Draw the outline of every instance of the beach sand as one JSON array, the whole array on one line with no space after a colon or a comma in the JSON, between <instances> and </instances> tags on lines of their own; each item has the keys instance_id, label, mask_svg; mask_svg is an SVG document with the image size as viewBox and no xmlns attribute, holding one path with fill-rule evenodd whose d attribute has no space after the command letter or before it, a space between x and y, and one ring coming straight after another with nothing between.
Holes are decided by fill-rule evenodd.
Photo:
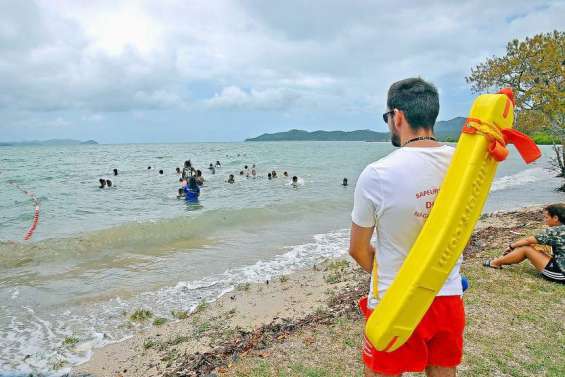
<instances>
[{"instance_id":1,"label":"beach sand","mask_svg":"<svg viewBox=\"0 0 565 377\"><path fill-rule=\"evenodd\" d=\"M333 269L346 268L344 263L329 261L311 270L299 272L259 284L247 284L239 286L236 290L226 294L217 301L209 305L205 305L186 319L155 326L125 341L109 345L95 351L90 361L73 369L73 375L116 376L161 376L181 355L208 351L242 331L251 331L261 326L283 318L303 318L325 307L328 300L337 291L348 288L351 283L345 281L331 284L325 280L334 281L331 277L341 273ZM357 271L361 277L361 271Z\"/></svg>"},{"instance_id":2,"label":"beach sand","mask_svg":"<svg viewBox=\"0 0 565 377\"><path fill-rule=\"evenodd\" d=\"M256 375L248 371L236 372L238 368L245 371L246 358L263 360L272 364L278 362L273 352L282 344L292 353L293 348L305 360L313 357L298 351L318 336L326 335L326 345L316 345L315 351L325 354L342 351L331 349L332 338L337 336L335 332L327 332L337 323L350 324L349 333L358 334L358 338L348 340L348 347L352 349L352 355L360 355L362 319L356 308L356 300L367 292L369 275L360 269L350 257L339 260L329 260L307 271L303 271L258 284L246 284L227 294L214 303L200 305L199 309L185 319L153 327L123 342L109 345L95 351L89 362L73 368L71 376L235 376ZM477 256L486 251L502 247L512 240L541 228L541 208L528 208L514 211L489 214L482 217L465 252L466 260L463 265L480 263ZM359 357L353 356L348 366L342 362L332 375L358 375L361 367ZM339 367L351 372L338 372ZM293 347L293 342L302 345Z\"/></svg>"}]
</instances>

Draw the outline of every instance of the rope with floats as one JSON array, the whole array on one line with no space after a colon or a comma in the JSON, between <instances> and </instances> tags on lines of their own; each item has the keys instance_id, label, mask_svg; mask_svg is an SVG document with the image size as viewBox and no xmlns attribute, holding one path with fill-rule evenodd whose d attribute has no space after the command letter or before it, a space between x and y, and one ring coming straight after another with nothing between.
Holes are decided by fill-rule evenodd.
<instances>
[{"instance_id":1,"label":"rope with floats","mask_svg":"<svg viewBox=\"0 0 565 377\"><path fill-rule=\"evenodd\" d=\"M40 208L40 203L38 199L33 192L25 190L14 181L8 181L8 183L12 185L17 189L23 193L31 198L35 206L34 210L34 214L32 223L25 234L23 238L25 241L30 240L39 222Z\"/></svg>"}]
</instances>

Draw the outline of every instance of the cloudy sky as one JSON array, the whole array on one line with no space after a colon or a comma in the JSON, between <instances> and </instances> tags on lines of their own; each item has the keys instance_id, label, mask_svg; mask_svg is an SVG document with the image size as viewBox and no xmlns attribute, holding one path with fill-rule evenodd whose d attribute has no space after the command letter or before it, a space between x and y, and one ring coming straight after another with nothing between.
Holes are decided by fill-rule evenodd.
<instances>
[{"instance_id":1,"label":"cloudy sky","mask_svg":"<svg viewBox=\"0 0 565 377\"><path fill-rule=\"evenodd\" d=\"M386 130L380 116L385 107L386 90L393 81L419 75L435 83L440 90L441 120L465 115L473 97L464 79L472 67L489 56L503 54L507 41L557 29L565 30L565 2L520 0L434 1L263 1L180 0L140 1L23 1L0 0L0 142L56 138L93 139L105 143L213 141L235 141L267 132L285 131L292 128L311 130L361 129Z\"/></svg>"}]
</instances>

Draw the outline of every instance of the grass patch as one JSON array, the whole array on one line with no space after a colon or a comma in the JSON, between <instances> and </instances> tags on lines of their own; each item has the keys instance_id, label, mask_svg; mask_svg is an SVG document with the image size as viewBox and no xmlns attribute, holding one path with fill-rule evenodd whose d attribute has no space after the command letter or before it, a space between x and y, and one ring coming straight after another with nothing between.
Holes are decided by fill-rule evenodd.
<instances>
[{"instance_id":1,"label":"grass patch","mask_svg":"<svg viewBox=\"0 0 565 377\"><path fill-rule=\"evenodd\" d=\"M210 323L211 322L205 321L203 322L196 324L194 332L195 336L200 336L207 332L212 327Z\"/></svg>"},{"instance_id":2,"label":"grass patch","mask_svg":"<svg viewBox=\"0 0 565 377\"><path fill-rule=\"evenodd\" d=\"M173 318L181 320L184 319L188 318L189 315L187 311L177 310L173 310L172 309L171 314L173 317Z\"/></svg>"},{"instance_id":3,"label":"grass patch","mask_svg":"<svg viewBox=\"0 0 565 377\"><path fill-rule=\"evenodd\" d=\"M75 336L67 336L63 341L63 345L71 347L79 343L79 338Z\"/></svg>"},{"instance_id":4,"label":"grass patch","mask_svg":"<svg viewBox=\"0 0 565 377\"><path fill-rule=\"evenodd\" d=\"M327 266L325 270L332 271L342 271L349 267L350 263L346 260L338 260L330 262Z\"/></svg>"},{"instance_id":5,"label":"grass patch","mask_svg":"<svg viewBox=\"0 0 565 377\"><path fill-rule=\"evenodd\" d=\"M342 282L344 278L343 274L340 272L334 272L324 275L324 279L326 283L331 284L336 284Z\"/></svg>"},{"instance_id":6,"label":"grass patch","mask_svg":"<svg viewBox=\"0 0 565 377\"><path fill-rule=\"evenodd\" d=\"M143 348L146 350L151 348L155 348L159 343L155 340L151 338L149 338L145 340L143 344Z\"/></svg>"},{"instance_id":7,"label":"grass patch","mask_svg":"<svg viewBox=\"0 0 565 377\"><path fill-rule=\"evenodd\" d=\"M207 308L209 304L204 300L202 300L196 307L194 311L194 313L199 313L206 309Z\"/></svg>"},{"instance_id":8,"label":"grass patch","mask_svg":"<svg viewBox=\"0 0 565 377\"><path fill-rule=\"evenodd\" d=\"M169 347L173 346L190 341L191 337L184 335L179 335L175 337L168 339L166 342L162 343L161 347L159 347L163 350L168 348Z\"/></svg>"},{"instance_id":9,"label":"grass patch","mask_svg":"<svg viewBox=\"0 0 565 377\"><path fill-rule=\"evenodd\" d=\"M138 322L144 322L148 320L153 317L153 315L151 311L144 309L141 308L136 310L131 314L129 318L131 321Z\"/></svg>"},{"instance_id":10,"label":"grass patch","mask_svg":"<svg viewBox=\"0 0 565 377\"><path fill-rule=\"evenodd\" d=\"M158 318L157 318L153 321L153 325L156 326L160 326L164 324L169 321L166 318L160 317Z\"/></svg>"},{"instance_id":11,"label":"grass patch","mask_svg":"<svg viewBox=\"0 0 565 377\"><path fill-rule=\"evenodd\" d=\"M560 315L565 297L565 288L561 285L543 280L528 262L499 270L487 269L481 266L481 261L501 254L501 248L484 251L464 262L462 273L468 277L470 285L464 296L467 320L463 362L458 369L458 376L466 377L499 376L528 377L534 376L555 377L565 376L565 323ZM253 376L262 377L362 377L363 365L360 359L364 322L360 315L346 315L335 320L332 324L319 326L292 335L283 342L270 345L267 349L261 349L259 354L250 353L219 376L226 377ZM327 276L341 276L342 263L327 263ZM324 309L319 307L316 312L321 315ZM408 373L404 376L423 376Z\"/></svg>"},{"instance_id":12,"label":"grass patch","mask_svg":"<svg viewBox=\"0 0 565 377\"><path fill-rule=\"evenodd\" d=\"M160 360L166 363L166 367L170 367L173 363L179 356L179 354L177 350L173 349L170 349Z\"/></svg>"}]
</instances>

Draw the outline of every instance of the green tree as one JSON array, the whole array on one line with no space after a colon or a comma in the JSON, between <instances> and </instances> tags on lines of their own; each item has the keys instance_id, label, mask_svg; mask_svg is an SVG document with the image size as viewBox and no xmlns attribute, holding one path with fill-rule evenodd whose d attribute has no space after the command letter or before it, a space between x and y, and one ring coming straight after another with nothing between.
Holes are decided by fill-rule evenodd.
<instances>
[{"instance_id":1,"label":"green tree","mask_svg":"<svg viewBox=\"0 0 565 377\"><path fill-rule=\"evenodd\" d=\"M471 74L465 78L474 93L480 93L503 87L512 87L515 97L516 122L517 128L529 134L534 133L548 133L552 139L555 156L552 164L558 171L560 177L565 177L565 41L565 32L555 31L528 37L523 41L513 40L507 44L506 55L499 57L493 56L471 69ZM565 192L565 184L560 188Z\"/></svg>"}]
</instances>

